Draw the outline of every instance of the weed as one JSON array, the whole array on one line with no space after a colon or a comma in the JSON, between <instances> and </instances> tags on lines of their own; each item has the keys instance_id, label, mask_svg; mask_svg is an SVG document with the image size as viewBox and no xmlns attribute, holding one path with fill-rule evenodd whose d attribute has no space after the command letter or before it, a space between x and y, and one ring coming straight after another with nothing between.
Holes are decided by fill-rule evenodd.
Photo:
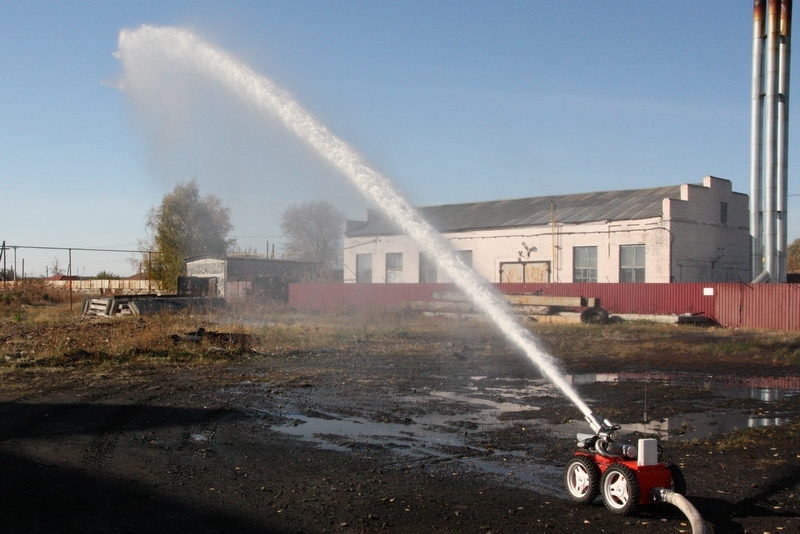
<instances>
[{"instance_id":1,"label":"weed","mask_svg":"<svg viewBox=\"0 0 800 534\"><path fill-rule=\"evenodd\" d=\"M721 450L733 449L750 448L762 443L785 441L791 443L796 443L800 435L800 423L794 423L782 426L773 426L744 429L728 434L723 437L716 443L716 447Z\"/></svg>"},{"instance_id":2,"label":"weed","mask_svg":"<svg viewBox=\"0 0 800 534\"><path fill-rule=\"evenodd\" d=\"M453 347L469 347L473 353L489 357L495 353L509 350L509 345L486 320L431 317L405 307L363 310L343 310L330 314L300 313L280 305L247 306L238 304L226 314L206 315L191 311L153 316L82 320L67 302L42 306L4 308L1 302L23 298L17 293L0 301L0 337L6 341L0 345L0 367L16 368L23 364L41 366L115 366L135 362L154 364L212 363L257 355L322 354L326 351L348 351L358 343L382 354L394 353L407 355L439 350L453 351ZM761 370L768 367L779 367L782 371L800 369L800 337L797 333L708 329L688 329L664 324L622 323L613 325L532 325L532 329L547 351L560 359L563 367L573 372L609 372L641 364L643 354L663 367L703 365L707 369L722 368L729 363ZM246 334L247 344L218 341L174 342L173 338L200 329Z\"/></svg>"}]
</instances>

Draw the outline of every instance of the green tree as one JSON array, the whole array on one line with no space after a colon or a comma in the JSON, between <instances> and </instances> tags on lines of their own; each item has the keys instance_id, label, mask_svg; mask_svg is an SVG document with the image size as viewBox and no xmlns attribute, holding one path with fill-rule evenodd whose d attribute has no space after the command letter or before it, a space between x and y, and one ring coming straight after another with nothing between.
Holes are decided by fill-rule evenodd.
<instances>
[{"instance_id":1,"label":"green tree","mask_svg":"<svg viewBox=\"0 0 800 534\"><path fill-rule=\"evenodd\" d=\"M94 279L103 280L118 280L122 277L114 273L105 270L101 270L103 271L98 272Z\"/></svg>"},{"instance_id":2,"label":"green tree","mask_svg":"<svg viewBox=\"0 0 800 534\"><path fill-rule=\"evenodd\" d=\"M795 239L787 248L787 273L800 274L800 239Z\"/></svg>"},{"instance_id":3,"label":"green tree","mask_svg":"<svg viewBox=\"0 0 800 534\"><path fill-rule=\"evenodd\" d=\"M333 205L325 201L314 201L290 206L282 214L280 224L283 233L287 239L285 244L290 254L302 260L319 263L321 267L321 276L328 278L336 270L340 268L345 215L337 210Z\"/></svg>"},{"instance_id":4,"label":"green tree","mask_svg":"<svg viewBox=\"0 0 800 534\"><path fill-rule=\"evenodd\" d=\"M235 245L235 239L229 239L228 235L233 227L230 221L230 209L222 207L220 199L212 194L201 198L196 179L189 182L177 184L172 192L166 194L163 198L160 206L151 208L147 214L146 223L148 238L142 245L144 249L152 251L151 257L144 257L142 263L146 273L154 280L159 281L164 289L175 291L177 287L177 277L184 273L184 262L187 258L201 256L225 256L228 250Z\"/></svg>"}]
</instances>

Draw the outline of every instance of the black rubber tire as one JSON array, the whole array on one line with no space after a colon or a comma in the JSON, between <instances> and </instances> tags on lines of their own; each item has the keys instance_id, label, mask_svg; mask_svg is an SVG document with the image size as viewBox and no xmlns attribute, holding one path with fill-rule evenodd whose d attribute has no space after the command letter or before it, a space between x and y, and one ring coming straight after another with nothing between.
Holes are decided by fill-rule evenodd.
<instances>
[{"instance_id":1,"label":"black rubber tire","mask_svg":"<svg viewBox=\"0 0 800 534\"><path fill-rule=\"evenodd\" d=\"M677 465L671 464L666 466L666 469L670 472L672 480L672 486L671 488L674 492L685 496L687 489L686 480L682 471Z\"/></svg>"},{"instance_id":2,"label":"black rubber tire","mask_svg":"<svg viewBox=\"0 0 800 534\"><path fill-rule=\"evenodd\" d=\"M570 500L578 504L587 505L592 503L599 494L600 480L601 476L599 468L591 459L586 456L579 455L572 458L568 463L565 469L564 480Z\"/></svg>"},{"instance_id":3,"label":"black rubber tire","mask_svg":"<svg viewBox=\"0 0 800 534\"><path fill-rule=\"evenodd\" d=\"M609 316L607 311L599 307L590 307L581 312L580 317L581 322L585 324L607 324L609 321Z\"/></svg>"},{"instance_id":4,"label":"black rubber tire","mask_svg":"<svg viewBox=\"0 0 800 534\"><path fill-rule=\"evenodd\" d=\"M612 512L619 515L629 515L635 511L638 507L640 498L640 488L637 477L631 469L624 465L617 463L608 468L603 475L601 482L601 492L605 506Z\"/></svg>"}]
</instances>

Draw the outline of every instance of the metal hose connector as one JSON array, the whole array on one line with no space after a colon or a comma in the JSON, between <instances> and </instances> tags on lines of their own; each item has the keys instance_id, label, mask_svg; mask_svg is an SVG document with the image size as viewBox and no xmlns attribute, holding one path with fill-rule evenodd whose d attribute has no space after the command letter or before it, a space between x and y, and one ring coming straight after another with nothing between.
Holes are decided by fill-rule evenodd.
<instances>
[{"instance_id":1,"label":"metal hose connector","mask_svg":"<svg viewBox=\"0 0 800 534\"><path fill-rule=\"evenodd\" d=\"M597 440L595 445L595 449L598 455L610 459L619 459L621 455L615 454L607 449L609 442L602 438Z\"/></svg>"},{"instance_id":2,"label":"metal hose connector","mask_svg":"<svg viewBox=\"0 0 800 534\"><path fill-rule=\"evenodd\" d=\"M595 444L595 449L598 455L611 460L627 460L636 459L638 452L636 447L631 445L624 445L620 447L617 447L617 450L609 450L609 446L614 447L613 442L603 437L599 437Z\"/></svg>"}]
</instances>

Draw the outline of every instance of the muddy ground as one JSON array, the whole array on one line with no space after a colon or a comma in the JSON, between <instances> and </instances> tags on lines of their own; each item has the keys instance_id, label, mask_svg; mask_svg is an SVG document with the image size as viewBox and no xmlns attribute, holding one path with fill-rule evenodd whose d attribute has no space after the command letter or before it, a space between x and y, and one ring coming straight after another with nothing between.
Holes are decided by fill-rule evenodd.
<instances>
[{"instance_id":1,"label":"muddy ground","mask_svg":"<svg viewBox=\"0 0 800 534\"><path fill-rule=\"evenodd\" d=\"M479 532L690 532L689 524L678 511L661 505L646 506L630 518L606 511L600 499L588 507L567 501L561 474L575 447L574 431L589 431L577 409L541 378L532 365L480 323L426 322L424 334L407 325L379 335L357 324L345 336L293 344L284 327L258 327L246 345L220 346L220 340L177 341L198 358L140 357L117 361L90 348L92 335L100 346L110 332L146 330L154 323L127 319L113 322L89 321L54 327L6 323L2 326L3 358L0 390L0 532ZM618 326L549 328L539 333L595 412L626 426L656 420L667 459L681 466L687 480L687 495L714 532L800 532L800 393L792 386L800 372L797 337L755 333L721 334L712 328ZM59 360L38 361L30 355L52 342L77 338L82 346L62 349ZM782 378L791 387L755 388L752 377ZM688 414L709 416L702 426L684 417ZM299 321L309 339L318 327ZM770 424L747 431L748 424ZM72 338L58 337L65 327Z\"/></svg>"}]
</instances>

